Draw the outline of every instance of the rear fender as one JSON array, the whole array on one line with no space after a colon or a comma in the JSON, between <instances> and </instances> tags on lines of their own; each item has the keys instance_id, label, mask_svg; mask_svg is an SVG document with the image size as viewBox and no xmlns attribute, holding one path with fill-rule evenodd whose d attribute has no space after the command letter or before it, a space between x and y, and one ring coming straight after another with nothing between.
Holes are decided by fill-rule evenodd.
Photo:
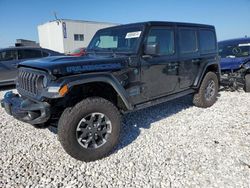
<instances>
[{"instance_id":1,"label":"rear fender","mask_svg":"<svg viewBox=\"0 0 250 188\"><path fill-rule=\"evenodd\" d=\"M199 72L195 80L193 87L195 88L199 88L202 81L207 72L211 71L216 73L218 77L219 83L220 81L220 76L221 74L220 65L216 63L212 62L208 64L204 67L206 68L203 68L201 72Z\"/></svg>"}]
</instances>

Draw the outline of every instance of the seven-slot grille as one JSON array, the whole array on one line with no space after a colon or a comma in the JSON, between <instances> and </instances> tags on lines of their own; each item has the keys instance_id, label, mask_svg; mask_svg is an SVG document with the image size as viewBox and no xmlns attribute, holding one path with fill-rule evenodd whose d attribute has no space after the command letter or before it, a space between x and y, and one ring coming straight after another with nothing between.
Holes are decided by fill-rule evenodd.
<instances>
[{"instance_id":1,"label":"seven-slot grille","mask_svg":"<svg viewBox=\"0 0 250 188\"><path fill-rule=\"evenodd\" d=\"M18 89L21 89L23 91L29 93L27 94L36 95L38 93L37 82L39 77L42 76L41 74L21 69L20 71L19 69L18 82Z\"/></svg>"}]
</instances>

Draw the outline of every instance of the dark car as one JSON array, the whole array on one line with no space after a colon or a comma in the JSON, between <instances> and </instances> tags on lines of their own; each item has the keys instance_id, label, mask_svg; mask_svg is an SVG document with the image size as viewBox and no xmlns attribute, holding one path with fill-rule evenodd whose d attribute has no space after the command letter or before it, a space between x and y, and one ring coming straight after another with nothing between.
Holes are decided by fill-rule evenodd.
<instances>
[{"instance_id":1,"label":"dark car","mask_svg":"<svg viewBox=\"0 0 250 188\"><path fill-rule=\"evenodd\" d=\"M27 60L41 58L50 56L54 56L63 55L59 53L54 51L42 48L28 47L12 47L14 48L10 48L0 49L0 86L14 84L15 79L18 73L17 65L21 62Z\"/></svg>"},{"instance_id":2,"label":"dark car","mask_svg":"<svg viewBox=\"0 0 250 188\"><path fill-rule=\"evenodd\" d=\"M250 92L250 38L241 38L239 39L234 39L222 41L218 43L219 49L219 55L221 56L221 60L220 64L221 66L222 80L222 84L232 90L236 90L241 87L243 87L246 92Z\"/></svg>"},{"instance_id":3,"label":"dark car","mask_svg":"<svg viewBox=\"0 0 250 188\"><path fill-rule=\"evenodd\" d=\"M78 160L89 161L97 160L109 154L118 142L121 125L121 114L144 108L187 95L192 95L194 105L204 108L211 107L216 101L219 87L220 73L216 35L214 26L207 25L167 22L145 22L112 27L99 30L94 36L87 49L87 55L82 57L54 57L28 61L19 64L17 87L18 95L11 92L6 93L4 98L1 102L7 113L22 121L32 124L38 127L56 126L58 130L58 138L67 153Z\"/></svg>"},{"instance_id":4,"label":"dark car","mask_svg":"<svg viewBox=\"0 0 250 188\"><path fill-rule=\"evenodd\" d=\"M67 55L74 56L82 56L86 55L86 48L79 48L75 50L71 53Z\"/></svg>"}]
</instances>

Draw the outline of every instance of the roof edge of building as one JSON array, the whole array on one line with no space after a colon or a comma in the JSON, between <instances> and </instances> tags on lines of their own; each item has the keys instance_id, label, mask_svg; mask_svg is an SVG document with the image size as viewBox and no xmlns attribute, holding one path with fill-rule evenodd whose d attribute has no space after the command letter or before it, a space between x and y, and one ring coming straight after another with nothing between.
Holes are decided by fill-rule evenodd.
<instances>
[{"instance_id":1,"label":"roof edge of building","mask_svg":"<svg viewBox=\"0 0 250 188\"><path fill-rule=\"evenodd\" d=\"M104 24L109 24L118 25L122 25L119 23L105 22L98 21L94 21L80 20L66 19L59 19L57 20L53 20L37 25L39 26L54 22L64 22L62 21L70 22L74 22L85 23L89 23Z\"/></svg>"}]
</instances>

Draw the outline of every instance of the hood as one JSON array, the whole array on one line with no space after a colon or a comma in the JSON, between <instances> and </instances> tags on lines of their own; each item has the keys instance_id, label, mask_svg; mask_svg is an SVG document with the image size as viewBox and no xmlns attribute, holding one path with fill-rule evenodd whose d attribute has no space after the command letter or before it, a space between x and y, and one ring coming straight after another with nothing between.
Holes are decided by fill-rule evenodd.
<instances>
[{"instance_id":1,"label":"hood","mask_svg":"<svg viewBox=\"0 0 250 188\"><path fill-rule=\"evenodd\" d=\"M126 63L128 58L126 57L120 57L88 56L77 57L67 56L54 56L52 57L48 57L40 59L25 61L19 64L19 67L26 67L44 70L54 75L66 75L82 73L86 72L90 72L109 71L118 70L125 66Z\"/></svg>"},{"instance_id":2,"label":"hood","mask_svg":"<svg viewBox=\"0 0 250 188\"><path fill-rule=\"evenodd\" d=\"M249 57L243 57L239 58L221 58L221 63L220 61L221 69L222 70L233 70L241 68L242 64L244 64L246 61L247 59L248 61Z\"/></svg>"}]
</instances>

